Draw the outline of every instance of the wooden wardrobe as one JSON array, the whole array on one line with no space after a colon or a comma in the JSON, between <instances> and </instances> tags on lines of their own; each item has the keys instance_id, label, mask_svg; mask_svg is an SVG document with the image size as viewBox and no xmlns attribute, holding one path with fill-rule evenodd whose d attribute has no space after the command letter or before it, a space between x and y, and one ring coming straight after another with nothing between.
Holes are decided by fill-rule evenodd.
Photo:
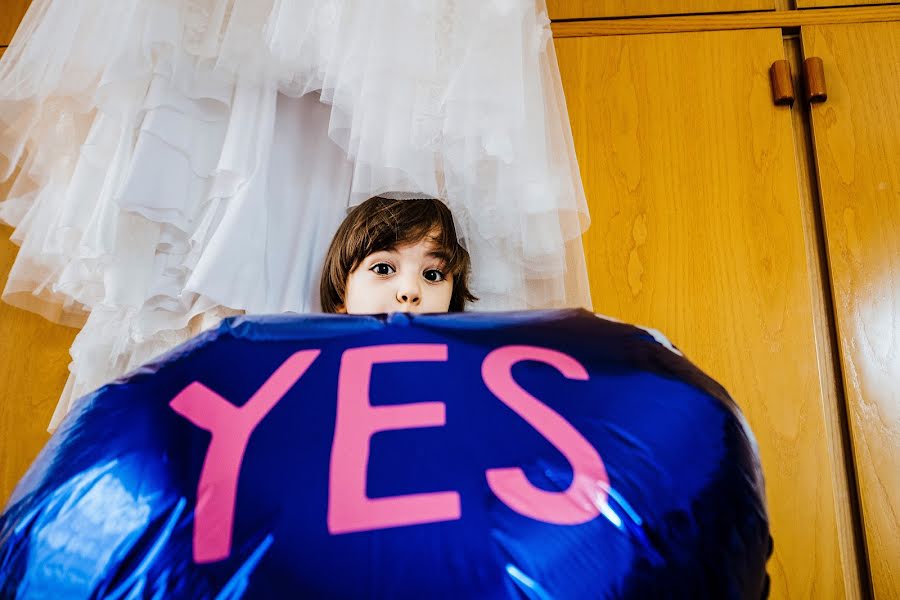
<instances>
[{"instance_id":1,"label":"wooden wardrobe","mask_svg":"<svg viewBox=\"0 0 900 600\"><path fill-rule=\"evenodd\" d=\"M900 598L900 4L841 0L548 0L555 46L593 223L584 239L595 311L662 330L687 356L725 385L748 416L761 450L776 548L769 565L773 598ZM45 429L66 376L68 349L76 332L0 303L0 504L46 440ZM769 73L773 62L790 62L796 99L792 106L775 104ZM801 74L805 58L821 57L828 99L810 105ZM0 53L27 7L28 0L1 0ZM16 252L7 228L0 228L0 271L7 273Z\"/></svg>"},{"instance_id":2,"label":"wooden wardrobe","mask_svg":"<svg viewBox=\"0 0 900 600\"><path fill-rule=\"evenodd\" d=\"M769 563L773 598L900 598L900 6L833 7L866 2L839 0L593 0L548 2L564 90L593 223L584 239L595 311L660 329L696 363L726 386L746 414L759 442L776 551ZM794 105L776 104L769 72L776 61L788 61L793 73ZM806 58L821 59L822 72L812 69L810 86L802 74ZM827 98L806 99L821 83L822 74Z\"/></svg>"}]
</instances>

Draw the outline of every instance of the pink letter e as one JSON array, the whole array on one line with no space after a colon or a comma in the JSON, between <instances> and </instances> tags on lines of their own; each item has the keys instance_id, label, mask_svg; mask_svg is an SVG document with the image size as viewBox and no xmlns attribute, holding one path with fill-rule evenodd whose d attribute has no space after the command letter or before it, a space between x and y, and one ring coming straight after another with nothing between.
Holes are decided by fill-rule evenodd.
<instances>
[{"instance_id":1,"label":"pink letter e","mask_svg":"<svg viewBox=\"0 0 900 600\"><path fill-rule=\"evenodd\" d=\"M448 352L446 344L396 344L348 349L342 356L338 386L337 416L331 458L327 524L331 535L376 529L459 519L461 514L459 494L455 492L426 493L371 499L366 494L367 472L371 438L376 432L409 428L444 426L445 422L445 405L439 401L403 405L371 406L369 393L372 368L374 364L419 361L446 361Z\"/></svg>"}]
</instances>

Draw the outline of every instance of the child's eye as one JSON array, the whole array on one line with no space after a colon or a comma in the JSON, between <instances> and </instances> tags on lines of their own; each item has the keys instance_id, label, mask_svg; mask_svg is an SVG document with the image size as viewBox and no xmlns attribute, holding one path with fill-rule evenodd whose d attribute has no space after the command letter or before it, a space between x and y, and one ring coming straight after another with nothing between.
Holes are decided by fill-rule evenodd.
<instances>
[{"instance_id":1,"label":"child's eye","mask_svg":"<svg viewBox=\"0 0 900 600\"><path fill-rule=\"evenodd\" d=\"M424 272L423 275L425 279L431 282L439 282L445 280L445 275L440 271L436 269L429 269Z\"/></svg>"},{"instance_id":2,"label":"child's eye","mask_svg":"<svg viewBox=\"0 0 900 600\"><path fill-rule=\"evenodd\" d=\"M394 272L394 268L390 265L386 263L377 263L369 269L378 275L384 276L392 274Z\"/></svg>"}]
</instances>

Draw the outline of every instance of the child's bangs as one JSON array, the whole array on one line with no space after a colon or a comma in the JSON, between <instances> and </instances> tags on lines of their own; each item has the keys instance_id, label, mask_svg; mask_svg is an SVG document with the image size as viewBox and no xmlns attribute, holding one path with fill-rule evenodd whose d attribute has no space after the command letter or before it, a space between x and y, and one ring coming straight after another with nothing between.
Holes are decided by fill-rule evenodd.
<instances>
[{"instance_id":1,"label":"child's bangs","mask_svg":"<svg viewBox=\"0 0 900 600\"><path fill-rule=\"evenodd\" d=\"M425 239L430 241L436 246L435 250L444 262L444 269L450 273L457 274L465 267L465 257L457 239L454 225L448 209L435 200L428 202L398 200L385 207L384 211L379 211L378 226L374 228L380 235L376 234L372 251L377 251L417 243Z\"/></svg>"}]
</instances>

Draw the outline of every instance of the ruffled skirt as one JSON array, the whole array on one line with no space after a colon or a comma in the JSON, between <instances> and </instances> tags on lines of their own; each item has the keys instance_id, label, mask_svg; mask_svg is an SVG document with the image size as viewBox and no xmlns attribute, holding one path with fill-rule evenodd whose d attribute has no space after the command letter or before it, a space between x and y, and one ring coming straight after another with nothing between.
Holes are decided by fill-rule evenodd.
<instances>
[{"instance_id":1,"label":"ruffled skirt","mask_svg":"<svg viewBox=\"0 0 900 600\"><path fill-rule=\"evenodd\" d=\"M34 0L0 64L0 180L15 176L10 196L0 204L0 219L16 227L12 239L21 246L2 297L5 301L81 330L71 351L70 377L51 427L65 415L72 400L127 372L228 314L317 311L320 267L330 239L349 207L382 192L407 191L445 198L473 260L471 289L481 299L471 309L497 310L591 305L580 237L589 222L543 0L330 0Z\"/></svg>"}]
</instances>

